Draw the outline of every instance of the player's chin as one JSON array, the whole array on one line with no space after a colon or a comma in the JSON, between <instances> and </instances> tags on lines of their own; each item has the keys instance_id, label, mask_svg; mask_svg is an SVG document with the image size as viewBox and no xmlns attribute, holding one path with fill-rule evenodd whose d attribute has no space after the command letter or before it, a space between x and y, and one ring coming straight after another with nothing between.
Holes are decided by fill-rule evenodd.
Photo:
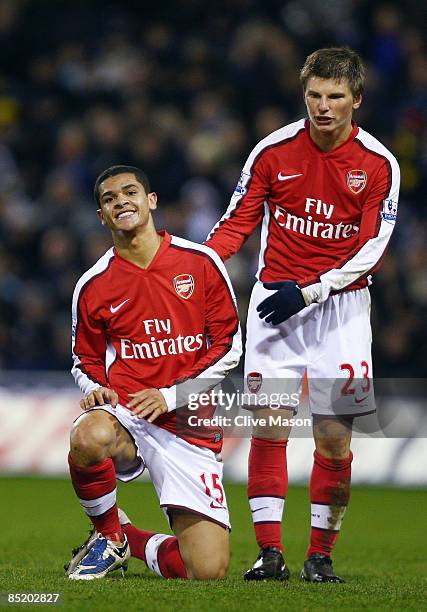
<instances>
[{"instance_id":1,"label":"player's chin","mask_svg":"<svg viewBox=\"0 0 427 612\"><path fill-rule=\"evenodd\" d=\"M139 219L117 219L113 221L113 226L116 231L120 231L125 232L134 231L139 225Z\"/></svg>"}]
</instances>

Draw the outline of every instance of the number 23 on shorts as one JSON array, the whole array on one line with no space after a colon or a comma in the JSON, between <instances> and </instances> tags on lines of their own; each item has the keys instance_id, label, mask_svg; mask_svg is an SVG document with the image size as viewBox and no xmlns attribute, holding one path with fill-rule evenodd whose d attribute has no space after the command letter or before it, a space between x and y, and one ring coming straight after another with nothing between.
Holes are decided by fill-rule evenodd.
<instances>
[{"instance_id":1,"label":"number 23 on shorts","mask_svg":"<svg viewBox=\"0 0 427 612\"><path fill-rule=\"evenodd\" d=\"M363 393L369 393L371 386L371 380L369 374L369 364L363 360L360 365L362 376L355 381L355 369L353 365L349 363L344 363L339 366L340 370L348 372L348 379L343 386L341 391L341 395L346 396L351 395L355 395L357 387L359 387Z\"/></svg>"}]
</instances>

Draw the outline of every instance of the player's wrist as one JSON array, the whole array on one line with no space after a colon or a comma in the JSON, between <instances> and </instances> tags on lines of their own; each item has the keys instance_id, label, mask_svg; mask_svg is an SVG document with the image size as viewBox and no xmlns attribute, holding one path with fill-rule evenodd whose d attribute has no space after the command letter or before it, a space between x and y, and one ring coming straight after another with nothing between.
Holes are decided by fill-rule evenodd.
<instances>
[{"instance_id":1,"label":"player's wrist","mask_svg":"<svg viewBox=\"0 0 427 612\"><path fill-rule=\"evenodd\" d=\"M176 389L175 385L174 387L167 388L163 388L159 389L159 390L163 397L165 401L167 407L167 411L169 412L175 410L177 406Z\"/></svg>"},{"instance_id":2,"label":"player's wrist","mask_svg":"<svg viewBox=\"0 0 427 612\"><path fill-rule=\"evenodd\" d=\"M314 283L302 288L300 286L301 293L303 298L306 305L307 306L311 305L312 303L316 303L320 302L322 297L321 288L322 288L321 283Z\"/></svg>"}]
</instances>

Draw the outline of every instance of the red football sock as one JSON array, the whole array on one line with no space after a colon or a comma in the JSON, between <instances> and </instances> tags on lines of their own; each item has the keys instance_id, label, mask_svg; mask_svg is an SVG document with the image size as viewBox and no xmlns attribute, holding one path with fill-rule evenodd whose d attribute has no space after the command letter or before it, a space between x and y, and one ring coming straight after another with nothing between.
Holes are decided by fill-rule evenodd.
<instances>
[{"instance_id":1,"label":"red football sock","mask_svg":"<svg viewBox=\"0 0 427 612\"><path fill-rule=\"evenodd\" d=\"M179 550L178 542L176 537L163 534L157 534L153 532L141 530L130 524L125 524L123 529L128 539L132 556L140 559L146 563L147 567L165 578L187 578L187 572Z\"/></svg>"},{"instance_id":2,"label":"red football sock","mask_svg":"<svg viewBox=\"0 0 427 612\"><path fill-rule=\"evenodd\" d=\"M129 544L131 552L131 556L139 559L146 563L145 548L147 541L156 533L154 532L142 530L129 523L122 526L123 530L127 537Z\"/></svg>"},{"instance_id":3,"label":"red football sock","mask_svg":"<svg viewBox=\"0 0 427 612\"><path fill-rule=\"evenodd\" d=\"M332 550L338 537L343 517L349 501L350 493L352 452L346 459L331 459L327 458L314 451L314 463L310 483L311 513L311 532L310 545L307 552L307 558L314 553L319 553L330 556Z\"/></svg>"},{"instance_id":4,"label":"red football sock","mask_svg":"<svg viewBox=\"0 0 427 612\"><path fill-rule=\"evenodd\" d=\"M283 552L281 541L281 524L285 498L288 488L287 462L286 455L287 440L271 440L252 437L249 458L248 495L253 518L256 540L261 549L270 546L275 546Z\"/></svg>"},{"instance_id":5,"label":"red football sock","mask_svg":"<svg viewBox=\"0 0 427 612\"><path fill-rule=\"evenodd\" d=\"M69 453L68 462L73 486L81 504L92 522L96 530L105 537L113 541L123 541L123 532L119 521L116 500L116 477L115 468L112 459L108 458L98 465L86 467L76 465Z\"/></svg>"}]
</instances>

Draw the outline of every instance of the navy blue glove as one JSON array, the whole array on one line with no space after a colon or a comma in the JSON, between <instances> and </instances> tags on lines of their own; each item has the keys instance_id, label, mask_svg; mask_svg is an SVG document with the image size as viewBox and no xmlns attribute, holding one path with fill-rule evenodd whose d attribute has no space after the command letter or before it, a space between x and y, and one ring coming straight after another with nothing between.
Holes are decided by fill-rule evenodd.
<instances>
[{"instance_id":1,"label":"navy blue glove","mask_svg":"<svg viewBox=\"0 0 427 612\"><path fill-rule=\"evenodd\" d=\"M266 322L275 325L282 323L301 310L306 307L302 292L295 282L289 281L283 281L281 282L263 283L264 288L271 290L277 290L274 294L268 297L257 306L257 310L261 319L265 319Z\"/></svg>"}]
</instances>

